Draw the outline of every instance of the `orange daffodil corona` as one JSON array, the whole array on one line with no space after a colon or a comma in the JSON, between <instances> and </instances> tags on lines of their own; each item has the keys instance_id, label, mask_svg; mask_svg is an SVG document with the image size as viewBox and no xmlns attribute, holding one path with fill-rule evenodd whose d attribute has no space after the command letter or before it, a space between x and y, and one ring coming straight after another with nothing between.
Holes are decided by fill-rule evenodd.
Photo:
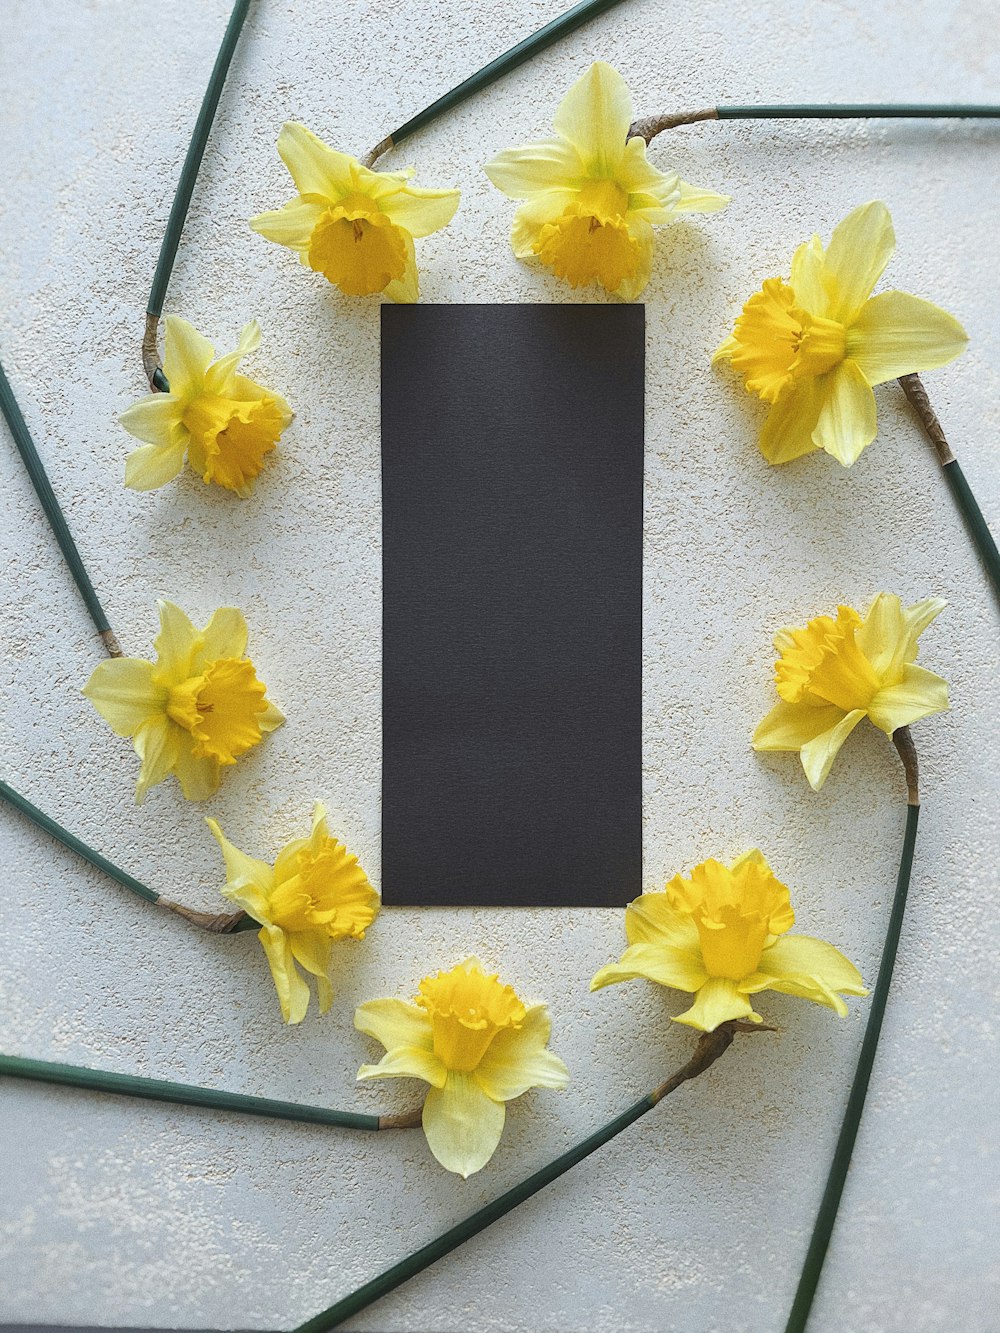
<instances>
[{"instance_id":1,"label":"orange daffodil corona","mask_svg":"<svg viewBox=\"0 0 1000 1333\"><path fill-rule=\"evenodd\" d=\"M387 1048L379 1064L360 1067L358 1080L399 1077L417 1078L431 1085L423 1105L422 1122L428 1145L441 1166L466 1178L488 1163L499 1142L505 1121L505 1104L534 1087L563 1088L569 1079L565 1063L547 1049L551 1025L545 1005L526 1006L511 987L502 983L496 974L486 974L474 957L451 969L423 979L414 1004L390 998L363 1003L356 1011L355 1026Z\"/></svg>"},{"instance_id":2,"label":"orange daffodil corona","mask_svg":"<svg viewBox=\"0 0 1000 1333\"><path fill-rule=\"evenodd\" d=\"M413 241L447 226L456 210L460 195L456 189L425 189L409 184L413 170L377 172L362 165L356 158L333 149L302 124L290 122L283 125L276 147L299 194L279 210L261 213L249 220L253 230L267 239L296 251L302 264L322 274L346 295L361 296L382 292L394 302L411 303L418 299L419 288Z\"/></svg>"},{"instance_id":3,"label":"orange daffodil corona","mask_svg":"<svg viewBox=\"0 0 1000 1333\"><path fill-rule=\"evenodd\" d=\"M131 738L141 762L135 801L140 805L149 789L174 773L187 799L204 800L218 789L221 771L283 723L285 717L266 697L266 688L257 678L252 660L244 656L249 632L243 615L233 607L216 610L204 630L197 630L182 610L168 600L159 604L160 632L155 642L156 662L130 657L112 658L96 667L83 691L118 736Z\"/></svg>"},{"instance_id":4,"label":"orange daffodil corona","mask_svg":"<svg viewBox=\"0 0 1000 1333\"><path fill-rule=\"evenodd\" d=\"M649 281L653 252L653 226L670 221L677 212L718 212L730 199L685 183L676 173L663 173L648 162L646 140L628 134L633 115L632 98L622 76L607 63L597 62L568 90L554 116L555 138L505 150L483 168L489 178L508 197L524 201L514 215L512 245L516 258L535 258L575 288L596 284L628 301L635 300Z\"/></svg>"},{"instance_id":5,"label":"orange daffodil corona","mask_svg":"<svg viewBox=\"0 0 1000 1333\"><path fill-rule=\"evenodd\" d=\"M905 609L897 595L878 594L864 619L849 606L840 606L835 617L824 615L811 619L805 627L781 629L774 641L779 656L774 669L779 702L757 727L752 740L755 750L797 751L811 787L820 790L844 741L865 717L888 736L898 729L948 708L947 682L916 664L919 636L947 604L939 598L929 598Z\"/></svg>"},{"instance_id":6,"label":"orange daffodil corona","mask_svg":"<svg viewBox=\"0 0 1000 1333\"><path fill-rule=\"evenodd\" d=\"M315 977L320 1013L325 1013L332 1003L333 991L329 977L333 941L348 938L361 940L380 909L380 900L355 856L329 834L325 808L319 802L314 806L311 835L288 843L271 866L240 851L226 838L215 819L206 820L223 853L228 878L221 892L262 925L258 936L267 957L285 1023L297 1024L305 1017L310 997L310 988L298 968Z\"/></svg>"},{"instance_id":7,"label":"orange daffodil corona","mask_svg":"<svg viewBox=\"0 0 1000 1333\"><path fill-rule=\"evenodd\" d=\"M261 334L256 320L245 325L236 350L215 360L215 347L188 322L175 316L166 316L163 370L169 382L169 392L151 393L126 410L119 419L128 432L147 443L130 454L126 462L126 487L143 492L163 486L180 474L186 453L190 466L208 483L215 483L244 497L249 496L267 454L273 449L293 415L285 399L238 373L239 362L258 347Z\"/></svg>"},{"instance_id":8,"label":"orange daffodil corona","mask_svg":"<svg viewBox=\"0 0 1000 1333\"><path fill-rule=\"evenodd\" d=\"M715 352L713 362L728 362L743 378L746 389L770 405L760 436L760 449L771 464L782 464L821 448L848 467L877 435L876 406L871 387L910 373L939 368L957 357L968 341L962 326L950 315L932 303L898 290L871 295L896 247L890 212L877 200L855 209L836 227L825 250L818 235L801 245L793 255L789 279L772 278L745 304L732 333Z\"/></svg>"},{"instance_id":9,"label":"orange daffodil corona","mask_svg":"<svg viewBox=\"0 0 1000 1333\"><path fill-rule=\"evenodd\" d=\"M774 875L760 850L749 851L729 868L714 859L703 862L686 877L675 874L663 892L646 893L627 906L625 925L629 944L618 963L603 967L591 981L591 991L640 977L694 995L693 1005L674 1020L708 1033L732 1018L761 1023L748 998L766 989L793 995L830 1008L842 1017L848 1013L842 995L863 996L868 993L856 968L833 945L809 936L787 934L795 921L788 889Z\"/></svg>"}]
</instances>

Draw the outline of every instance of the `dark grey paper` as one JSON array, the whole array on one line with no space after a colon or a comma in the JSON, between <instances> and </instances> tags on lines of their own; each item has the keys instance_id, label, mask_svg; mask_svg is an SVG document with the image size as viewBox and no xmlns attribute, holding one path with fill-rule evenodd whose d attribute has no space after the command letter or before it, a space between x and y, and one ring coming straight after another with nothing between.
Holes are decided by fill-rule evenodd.
<instances>
[{"instance_id":1,"label":"dark grey paper","mask_svg":"<svg viewBox=\"0 0 1000 1333\"><path fill-rule=\"evenodd\" d=\"M644 309L634 305L387 305L382 308L383 620L383 782L382 891L386 904L461 905L620 906L641 891L641 650Z\"/></svg>"}]
</instances>

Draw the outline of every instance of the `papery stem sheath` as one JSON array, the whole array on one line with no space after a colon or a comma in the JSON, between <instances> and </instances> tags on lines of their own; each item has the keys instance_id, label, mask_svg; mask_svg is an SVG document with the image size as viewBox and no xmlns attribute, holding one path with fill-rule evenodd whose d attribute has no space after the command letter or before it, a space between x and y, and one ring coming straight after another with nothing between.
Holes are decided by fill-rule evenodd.
<instances>
[{"instance_id":1,"label":"papery stem sheath","mask_svg":"<svg viewBox=\"0 0 1000 1333\"><path fill-rule=\"evenodd\" d=\"M917 792L915 752L907 728L902 728L893 737L904 763L909 793L904 838L895 891L870 1011L843 1121L785 1332L801 1333L805 1330L835 1223L864 1107L885 1013L905 910L911 874L919 813L919 796Z\"/></svg>"},{"instance_id":2,"label":"papery stem sheath","mask_svg":"<svg viewBox=\"0 0 1000 1333\"><path fill-rule=\"evenodd\" d=\"M5 373L0 364L0 409L13 437L15 444L71 574L106 650L111 657L122 656L121 648L86 570L81 557Z\"/></svg>"},{"instance_id":3,"label":"papery stem sheath","mask_svg":"<svg viewBox=\"0 0 1000 1333\"><path fill-rule=\"evenodd\" d=\"M728 1048L737 1032L771 1030L764 1027L735 1020L720 1025L714 1032L702 1034L692 1058L669 1079L602 1128L499 1197L319 1314L297 1327L293 1333L326 1333L427 1268L527 1200L631 1125L677 1087L708 1069Z\"/></svg>"},{"instance_id":4,"label":"papery stem sheath","mask_svg":"<svg viewBox=\"0 0 1000 1333\"><path fill-rule=\"evenodd\" d=\"M245 913L214 914L198 912L166 898L116 865L65 828L5 782L0 781L0 797L23 814L37 826L122 886L146 901L172 911L195 924L219 934L258 929L260 924Z\"/></svg>"},{"instance_id":5,"label":"papery stem sheath","mask_svg":"<svg viewBox=\"0 0 1000 1333\"><path fill-rule=\"evenodd\" d=\"M387 1117L341 1111L154 1079L14 1056L0 1054L0 1075L98 1092L317 1125L342 1127L368 1131L408 1127L419 1124L419 1115Z\"/></svg>"}]
</instances>

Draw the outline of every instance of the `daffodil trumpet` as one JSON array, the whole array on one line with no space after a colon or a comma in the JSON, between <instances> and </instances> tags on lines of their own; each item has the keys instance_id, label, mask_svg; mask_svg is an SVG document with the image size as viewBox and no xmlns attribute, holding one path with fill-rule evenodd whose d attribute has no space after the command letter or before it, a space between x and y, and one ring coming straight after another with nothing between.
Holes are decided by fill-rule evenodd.
<instances>
[{"instance_id":1,"label":"daffodil trumpet","mask_svg":"<svg viewBox=\"0 0 1000 1333\"><path fill-rule=\"evenodd\" d=\"M292 1333L326 1333L422 1272L528 1200L632 1125L683 1084L705 1072L727 1051L737 1035L774 1031L769 1025L732 1020L700 1034L693 1055L680 1069L610 1122L489 1203L476 1210L460 1222L296 1328Z\"/></svg>"}]
</instances>

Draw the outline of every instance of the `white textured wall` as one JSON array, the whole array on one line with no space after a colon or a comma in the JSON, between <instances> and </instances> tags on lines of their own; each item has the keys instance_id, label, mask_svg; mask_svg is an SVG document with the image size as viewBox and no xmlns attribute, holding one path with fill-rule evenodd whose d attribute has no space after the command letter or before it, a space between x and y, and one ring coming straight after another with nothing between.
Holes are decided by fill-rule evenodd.
<instances>
[{"instance_id":1,"label":"white textured wall","mask_svg":"<svg viewBox=\"0 0 1000 1333\"><path fill-rule=\"evenodd\" d=\"M793 756L754 757L748 733L770 702L771 632L845 599L863 606L879 588L950 599L921 656L952 681L954 711L917 726L925 801L912 897L872 1092L814 1318L815 1332L995 1330L1000 1284L996 1255L998 784L998 617L938 470L895 385L879 389L880 438L849 473L821 454L776 472L756 452L754 406L706 360L754 284L786 266L794 243L875 195L892 207L900 248L886 281L944 303L969 329L969 352L926 383L995 530L1000 530L1000 137L988 125L870 124L698 125L657 141L652 158L734 198L728 213L663 229L648 294L645 647L645 882L758 842L793 889L801 929L832 938L874 979L904 821L901 783L893 750L873 729L855 733L822 794L810 793ZM250 373L286 393L298 416L249 503L186 478L151 496L122 489L126 437L114 417L142 388L138 346L149 282L180 163L228 9L226 0L5 1L3 14L0 350L98 588L128 651L149 652L159 594L203 618L224 602L246 610L254 658L289 723L233 772L210 808L238 844L264 855L300 831L317 796L377 882L379 847L379 371L377 302L345 301L243 221L290 192L272 144L283 118L298 118L355 152L554 14L554 0L404 0L389 12L371 0L259 0L233 67L166 303L228 347L251 315L266 332ZM693 1037L667 1020L684 1000L640 983L590 997L587 979L623 945L620 912L386 910L362 947L341 946L336 1010L285 1031L255 937L209 938L144 906L3 809L3 1050L365 1111L409 1106L417 1085L353 1086L354 1070L374 1049L351 1028L356 1003L382 994L408 996L424 973L473 951L554 1012L554 1045L575 1074L566 1094L533 1093L514 1105L495 1161L466 1184L438 1169L418 1133L368 1137L6 1083L0 1317L17 1320L287 1329L601 1124L684 1059ZM759 1007L782 1033L754 1039L529 1205L353 1322L356 1329L768 1333L783 1326L868 1009L856 1002L847 1021L792 999L763 995ZM635 90L638 110L757 100L997 98L996 17L986 0L731 6L629 0L404 146L422 184L460 184L465 199L452 227L419 245L425 301L567 301L573 293L512 259L505 240L512 208L477 169L495 149L546 133L557 98L594 56L616 63ZM169 895L212 907L220 859L200 816L170 783L133 807L134 759L77 693L101 653L6 433L1 442L4 774L48 811Z\"/></svg>"}]
</instances>

